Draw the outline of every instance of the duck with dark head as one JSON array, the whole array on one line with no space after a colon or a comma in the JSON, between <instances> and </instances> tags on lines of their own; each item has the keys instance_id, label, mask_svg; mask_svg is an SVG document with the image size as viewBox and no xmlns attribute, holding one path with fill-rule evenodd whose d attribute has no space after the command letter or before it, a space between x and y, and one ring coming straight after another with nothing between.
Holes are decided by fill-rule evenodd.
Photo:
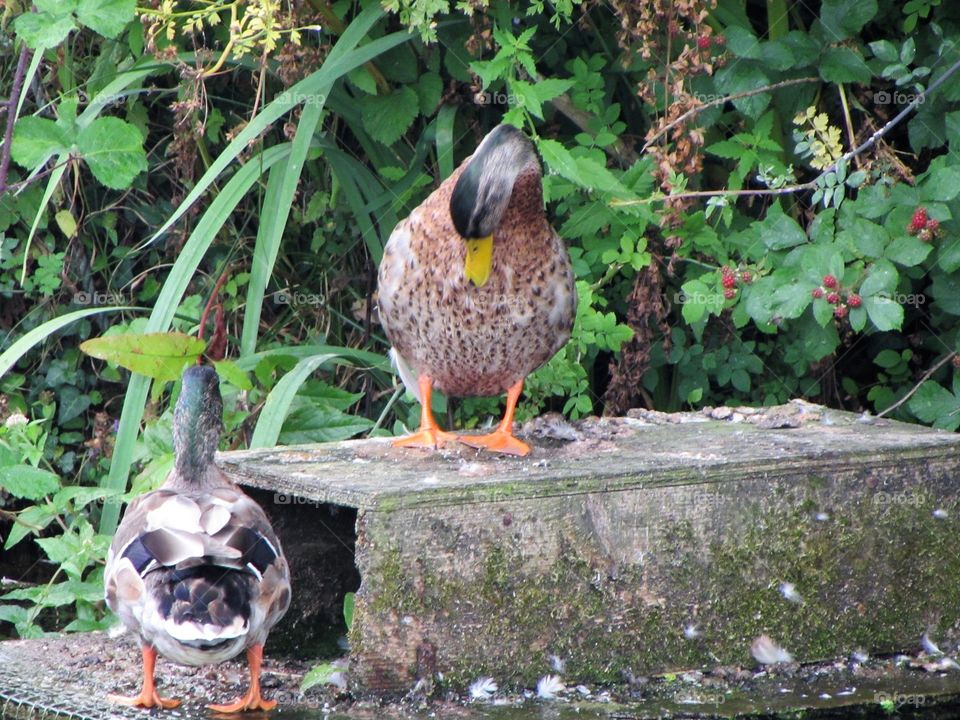
<instances>
[{"instance_id":1,"label":"duck with dark head","mask_svg":"<svg viewBox=\"0 0 960 720\"><path fill-rule=\"evenodd\" d=\"M109 695L113 702L142 707L176 708L181 701L159 696L153 675L157 654L184 665L202 665L223 662L246 650L251 682L247 693L232 703L207 706L218 712L273 709L277 702L264 699L259 688L262 651L269 631L284 614L290 602L290 574L278 540L263 510L216 467L214 460L222 428L222 403L216 371L209 366L196 366L185 370L173 422L175 465L162 487L135 499L127 509L110 547L105 570L105 601L127 628L139 635L143 662L142 691L133 697Z\"/></svg>"},{"instance_id":2,"label":"duck with dark head","mask_svg":"<svg viewBox=\"0 0 960 720\"><path fill-rule=\"evenodd\" d=\"M394 443L403 447L438 447L452 440L506 454L526 455L530 448L512 435L513 417L525 377L548 361L569 339L577 306L574 277L567 249L546 218L543 201L541 166L531 141L518 129L505 123L490 131L473 154L391 233L379 271L379 306L381 322L392 345L391 353L403 382L421 402L421 421L419 431ZM461 436L441 430L434 419L429 405L433 387L452 397L508 395L504 418L491 434Z\"/></svg>"}]
</instances>

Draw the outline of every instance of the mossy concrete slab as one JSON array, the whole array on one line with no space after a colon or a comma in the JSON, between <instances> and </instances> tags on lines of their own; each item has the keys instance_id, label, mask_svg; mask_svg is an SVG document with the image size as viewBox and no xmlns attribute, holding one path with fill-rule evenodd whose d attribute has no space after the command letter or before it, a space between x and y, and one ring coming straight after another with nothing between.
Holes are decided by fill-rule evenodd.
<instances>
[{"instance_id":1,"label":"mossy concrete slab","mask_svg":"<svg viewBox=\"0 0 960 720\"><path fill-rule=\"evenodd\" d=\"M384 440L222 454L221 465L248 485L274 493L275 504L330 503L357 508L356 563L361 576L352 631L351 678L358 693L404 693L420 678L442 676L456 686L488 674L504 684L530 685L548 669L551 654L566 661L566 682L617 679L625 668L645 674L702 666L751 662L749 645L761 633L771 636L802 662L835 657L859 648L872 653L914 647L924 631L951 638L960 626L960 555L954 546L960 523L960 436L795 403L766 411L719 409L708 414L664 415L640 412L637 417L589 421L574 427L544 421L532 427L534 451L525 459L499 458L456 446L439 452L394 449Z\"/></svg>"}]
</instances>

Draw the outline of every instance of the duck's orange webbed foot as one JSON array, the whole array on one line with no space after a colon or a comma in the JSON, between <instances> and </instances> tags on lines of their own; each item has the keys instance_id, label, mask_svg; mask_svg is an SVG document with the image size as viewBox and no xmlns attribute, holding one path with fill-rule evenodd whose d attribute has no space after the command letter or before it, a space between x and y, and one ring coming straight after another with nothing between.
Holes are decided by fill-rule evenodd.
<instances>
[{"instance_id":1,"label":"duck's orange webbed foot","mask_svg":"<svg viewBox=\"0 0 960 720\"><path fill-rule=\"evenodd\" d=\"M428 375L420 375L418 380L421 402L421 419L419 432L394 440L391 444L396 447L438 449L448 442L456 442L459 438L456 434L441 430L433 417L431 409L432 381Z\"/></svg>"},{"instance_id":2,"label":"duck's orange webbed foot","mask_svg":"<svg viewBox=\"0 0 960 720\"><path fill-rule=\"evenodd\" d=\"M216 712L225 713L233 713L258 710L267 711L274 709L277 705L276 701L263 699L260 690L260 674L263 645L254 645L247 649L247 654L250 676L250 687L246 694L238 698L234 702L226 704L211 704L206 707Z\"/></svg>"},{"instance_id":3,"label":"duck's orange webbed foot","mask_svg":"<svg viewBox=\"0 0 960 720\"><path fill-rule=\"evenodd\" d=\"M180 706L181 701L176 699L163 698L154 690L148 694L144 689L137 696L125 696L114 694L107 694L107 700L112 703L136 707L150 708L159 707L165 709L171 709Z\"/></svg>"},{"instance_id":4,"label":"duck's orange webbed foot","mask_svg":"<svg viewBox=\"0 0 960 720\"><path fill-rule=\"evenodd\" d=\"M516 404L522 391L523 383L522 379L508 389L506 408L503 419L495 431L487 435L479 436L462 436L458 439L465 444L474 447L517 456L526 456L530 451L530 447L513 436L512 429Z\"/></svg>"},{"instance_id":5,"label":"duck's orange webbed foot","mask_svg":"<svg viewBox=\"0 0 960 720\"><path fill-rule=\"evenodd\" d=\"M460 439L456 434L440 430L438 427L429 427L420 430L413 434L393 440L392 445L396 447L437 449L442 447L446 442L454 442Z\"/></svg>"},{"instance_id":6,"label":"duck's orange webbed foot","mask_svg":"<svg viewBox=\"0 0 960 720\"><path fill-rule=\"evenodd\" d=\"M143 685L140 694L133 696L125 696L114 694L107 694L107 700L113 703L136 707L150 708L159 707L165 709L176 708L181 704L181 700L162 698L156 690L154 675L156 656L156 652L152 647L142 646L142 651L144 678Z\"/></svg>"},{"instance_id":7,"label":"duck's orange webbed foot","mask_svg":"<svg viewBox=\"0 0 960 720\"><path fill-rule=\"evenodd\" d=\"M207 705L207 708L213 711L223 713L232 713L257 710L266 711L273 710L277 705L277 701L264 699L258 691L254 694L252 689L247 694L228 704L213 704Z\"/></svg>"},{"instance_id":8,"label":"duck's orange webbed foot","mask_svg":"<svg viewBox=\"0 0 960 720\"><path fill-rule=\"evenodd\" d=\"M530 446L514 437L511 432L499 428L492 433L480 436L460 436L458 440L469 446L516 456L526 456L530 451Z\"/></svg>"}]
</instances>

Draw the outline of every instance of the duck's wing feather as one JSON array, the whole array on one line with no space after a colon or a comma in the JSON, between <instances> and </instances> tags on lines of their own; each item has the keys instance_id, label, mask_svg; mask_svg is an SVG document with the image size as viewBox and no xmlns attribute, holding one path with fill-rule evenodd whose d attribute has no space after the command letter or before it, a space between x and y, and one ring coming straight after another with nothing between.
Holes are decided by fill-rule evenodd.
<instances>
[{"instance_id":1,"label":"duck's wing feather","mask_svg":"<svg viewBox=\"0 0 960 720\"><path fill-rule=\"evenodd\" d=\"M235 487L221 487L205 492L184 492L161 488L131 503L112 544L105 573L106 601L128 626L139 627L148 608L147 596L152 596L163 622L163 630L180 641L209 642L263 629L264 635L286 610L290 597L289 571L278 540L261 507Z\"/></svg>"}]
</instances>

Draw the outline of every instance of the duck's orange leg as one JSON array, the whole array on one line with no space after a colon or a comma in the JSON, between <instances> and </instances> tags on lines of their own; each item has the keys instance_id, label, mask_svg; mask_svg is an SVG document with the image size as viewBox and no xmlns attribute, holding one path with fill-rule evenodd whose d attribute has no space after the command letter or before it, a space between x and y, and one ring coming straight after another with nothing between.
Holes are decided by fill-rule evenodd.
<instances>
[{"instance_id":1,"label":"duck's orange leg","mask_svg":"<svg viewBox=\"0 0 960 720\"><path fill-rule=\"evenodd\" d=\"M155 648L146 645L142 646L143 669L144 678L141 692L137 695L132 697L110 694L106 697L110 702L137 707L151 708L156 707L167 709L176 708L181 704L179 700L162 698L156 690L154 676L155 664L157 654Z\"/></svg>"},{"instance_id":2,"label":"duck's orange leg","mask_svg":"<svg viewBox=\"0 0 960 720\"><path fill-rule=\"evenodd\" d=\"M530 452L530 447L513 436L512 429L516 405L523 388L523 378L509 388L507 395L507 402L504 417L495 431L487 435L479 436L459 436L459 440L467 445L478 448L483 448L493 451L512 455L525 456Z\"/></svg>"},{"instance_id":3,"label":"duck's orange leg","mask_svg":"<svg viewBox=\"0 0 960 720\"><path fill-rule=\"evenodd\" d=\"M432 414L431 405L432 381L428 375L420 375L418 379L421 401L421 418L419 431L411 435L394 440L393 445L399 447L424 448L441 448L445 442L458 440L458 436L453 433L442 431L437 424Z\"/></svg>"},{"instance_id":4,"label":"duck's orange leg","mask_svg":"<svg viewBox=\"0 0 960 720\"><path fill-rule=\"evenodd\" d=\"M223 713L231 713L254 710L270 711L278 705L276 701L263 699L260 690L260 676L263 645L254 645L247 649L247 657L250 675L250 687L246 694L238 698L234 702L227 704L213 704L206 706L211 710Z\"/></svg>"}]
</instances>

